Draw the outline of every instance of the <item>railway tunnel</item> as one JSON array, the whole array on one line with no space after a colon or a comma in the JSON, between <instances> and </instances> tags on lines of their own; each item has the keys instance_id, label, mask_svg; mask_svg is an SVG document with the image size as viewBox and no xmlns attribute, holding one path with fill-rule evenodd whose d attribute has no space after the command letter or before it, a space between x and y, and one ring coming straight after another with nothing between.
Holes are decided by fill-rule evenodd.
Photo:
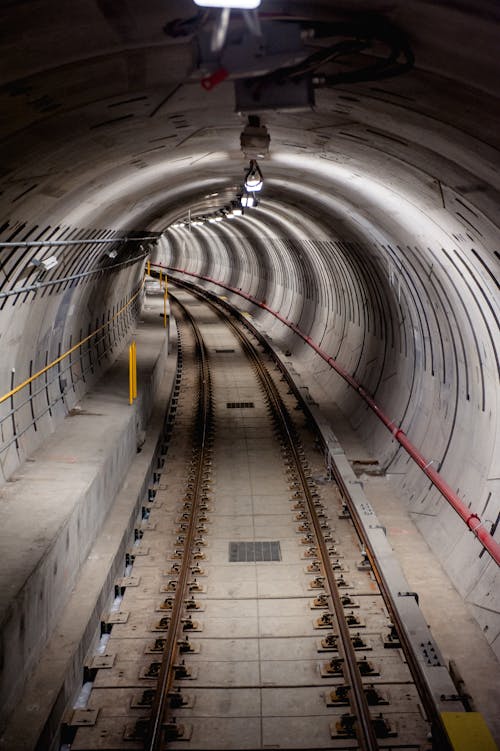
<instances>
[{"instance_id":1,"label":"railway tunnel","mask_svg":"<svg viewBox=\"0 0 500 751\"><path fill-rule=\"evenodd\" d=\"M257 431L258 398L240 371L240 342L223 329L218 316L229 312L288 384L281 397L302 432L316 420L319 434L302 442L331 526L365 527L366 540L344 553L350 577L369 576L373 587L385 582L401 618L400 635L414 652L450 737L416 738L414 748L494 748L500 739L499 616L498 282L499 10L494 2L312 2L263 0L257 9L204 7L189 0L116 4L102 0L64 5L53 0L2 4L2 216L0 220L0 416L2 601L0 747L8 749L91 748L72 713L89 711L98 735L110 708L91 710L79 691L111 667L97 661L99 637L120 632L109 617L114 595L128 597L135 585L130 551L164 523L173 534L178 518L155 523L147 505L156 498L168 514L177 489L176 447L184 444L190 398L176 391L189 376L191 321L202 331L213 367L217 432ZM198 748L372 748L371 743L329 733L310 742L290 732L291 721L264 719L256 736L197 737L223 710L195 717L206 698L194 680L193 734L190 741L170 739L170 744ZM208 544L206 568L215 567L220 540L236 555L242 540L252 548L280 540L278 528L239 531L237 509L232 529ZM213 509L216 515L233 480L222 447L214 471ZM306 565L283 531L280 553L287 572ZM207 576L206 629L199 634L200 660L210 653L210 589L219 586ZM427 626L440 658L432 665L421 638ZM295 471L306 502L310 475ZM314 686L325 682L314 656ZM297 661L308 653L304 643L295 643ZM230 462L248 461L235 447ZM379 747L401 747L391 735ZM137 359L137 393L134 397L134 351ZM468 731L481 734L463 747ZM143 748L136 737L123 747Z\"/></svg>"}]
</instances>

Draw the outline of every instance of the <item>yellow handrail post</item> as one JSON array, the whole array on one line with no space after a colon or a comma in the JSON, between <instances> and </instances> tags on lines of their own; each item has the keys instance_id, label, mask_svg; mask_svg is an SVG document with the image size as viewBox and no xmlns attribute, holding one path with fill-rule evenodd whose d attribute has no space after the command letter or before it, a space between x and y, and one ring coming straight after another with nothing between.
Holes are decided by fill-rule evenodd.
<instances>
[{"instance_id":1,"label":"yellow handrail post","mask_svg":"<svg viewBox=\"0 0 500 751\"><path fill-rule=\"evenodd\" d=\"M133 383L133 348L131 343L129 346L129 405L132 405L133 401L133 390L134 392Z\"/></svg>"},{"instance_id":2,"label":"yellow handrail post","mask_svg":"<svg viewBox=\"0 0 500 751\"><path fill-rule=\"evenodd\" d=\"M163 316L164 328L167 328L167 290L166 287L164 291L163 306Z\"/></svg>"},{"instance_id":3,"label":"yellow handrail post","mask_svg":"<svg viewBox=\"0 0 500 751\"><path fill-rule=\"evenodd\" d=\"M147 275L150 276L151 274L151 270L150 261L148 258L147 265Z\"/></svg>"},{"instance_id":4,"label":"yellow handrail post","mask_svg":"<svg viewBox=\"0 0 500 751\"><path fill-rule=\"evenodd\" d=\"M136 399L137 397L137 365L136 346L136 342L134 341L132 342L133 364L133 398Z\"/></svg>"},{"instance_id":5,"label":"yellow handrail post","mask_svg":"<svg viewBox=\"0 0 500 751\"><path fill-rule=\"evenodd\" d=\"M162 274L162 270L160 267L159 276L159 280L161 286L162 284L163 279Z\"/></svg>"},{"instance_id":6,"label":"yellow handrail post","mask_svg":"<svg viewBox=\"0 0 500 751\"><path fill-rule=\"evenodd\" d=\"M50 363L46 365L27 379L15 387L11 388L8 392L0 396L0 404L3 403L41 376L48 372L51 368L57 365L89 341L95 336L108 327L135 301L140 294L145 284L145 279L143 279L139 289L107 322L100 326Z\"/></svg>"}]
</instances>

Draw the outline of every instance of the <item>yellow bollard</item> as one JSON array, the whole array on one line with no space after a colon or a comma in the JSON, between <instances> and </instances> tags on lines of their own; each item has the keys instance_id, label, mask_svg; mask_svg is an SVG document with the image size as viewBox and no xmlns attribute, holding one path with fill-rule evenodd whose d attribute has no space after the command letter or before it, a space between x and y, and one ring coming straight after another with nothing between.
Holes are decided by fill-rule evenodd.
<instances>
[{"instance_id":1,"label":"yellow bollard","mask_svg":"<svg viewBox=\"0 0 500 751\"><path fill-rule=\"evenodd\" d=\"M133 385L133 354L132 343L129 347L129 405L132 405L133 401L133 390L134 392Z\"/></svg>"},{"instance_id":2,"label":"yellow bollard","mask_svg":"<svg viewBox=\"0 0 500 751\"><path fill-rule=\"evenodd\" d=\"M134 340L132 343L133 365L133 398L136 399L137 397L137 364L136 347L136 343Z\"/></svg>"}]
</instances>

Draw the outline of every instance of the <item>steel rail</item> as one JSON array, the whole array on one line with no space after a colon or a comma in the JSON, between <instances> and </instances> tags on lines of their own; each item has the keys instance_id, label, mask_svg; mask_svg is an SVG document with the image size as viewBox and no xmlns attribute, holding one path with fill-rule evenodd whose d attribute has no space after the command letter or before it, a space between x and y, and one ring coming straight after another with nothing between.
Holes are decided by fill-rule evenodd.
<instances>
[{"instance_id":1,"label":"steel rail","mask_svg":"<svg viewBox=\"0 0 500 751\"><path fill-rule=\"evenodd\" d=\"M192 507L184 542L184 553L181 564L162 660L145 747L146 751L159 751L164 748L165 741L163 727L166 718L168 696L174 680L174 665L178 650L178 642L180 635L180 628L190 568L200 500L202 494L207 442L207 434L209 429L211 401L210 384L210 374L208 364L208 358L203 340L193 316L182 306L187 317L190 321L195 337L197 350L199 357L199 402L195 417L194 434L199 457L192 495Z\"/></svg>"},{"instance_id":2,"label":"steel rail","mask_svg":"<svg viewBox=\"0 0 500 751\"><path fill-rule=\"evenodd\" d=\"M431 483L459 516L497 565L500 566L500 545L486 529L478 514L474 513L435 469L431 466L432 462L424 457L395 421L389 418L361 384L356 381L335 359L325 351L295 324L270 307L266 303L243 291L221 281L208 276L173 267L160 264L152 264L153 267L163 270L173 271L212 283L237 295L269 313L290 329L318 354L360 397L383 424L423 473L427 476Z\"/></svg>"},{"instance_id":3,"label":"steel rail","mask_svg":"<svg viewBox=\"0 0 500 751\"><path fill-rule=\"evenodd\" d=\"M348 506L351 518L359 538L367 552L371 567L380 589L381 595L392 622L396 628L403 652L415 685L423 704L427 716L432 725L433 737L438 740L443 751L450 748L439 712L436 707L433 697L414 651L384 575L369 540L364 533L363 527L354 504L352 503L349 491L344 481L333 466L335 481L339 487L342 495ZM202 298L207 300L207 293L198 289L192 290L191 284L177 279L175 283L184 286L195 294ZM241 323L246 327L261 341L261 333L248 321L241 318ZM221 301L210 300L210 304L222 315L220 307L230 308L227 304ZM288 384L301 402L301 396L296 392L295 385L286 372L283 372ZM322 540L322 536L318 535L315 524L318 540ZM306 496L309 488L306 481ZM315 511L311 519L317 518ZM306 403L305 408L311 416ZM263 345L268 346L264 340ZM329 556L325 560L329 562ZM327 571L323 571L327 577ZM318 521L319 532L321 531Z\"/></svg>"},{"instance_id":4,"label":"steel rail","mask_svg":"<svg viewBox=\"0 0 500 751\"><path fill-rule=\"evenodd\" d=\"M440 751L452 751L443 723L426 679L422 672L418 659L413 648L403 621L395 604L388 584L382 569L379 565L371 543L364 533L362 524L356 506L352 503L348 489L334 466L333 471L335 479L348 506L351 519L367 554L373 572L392 623L395 626L406 661L426 714L427 718L432 726L432 735L434 743L438 742Z\"/></svg>"},{"instance_id":5,"label":"steel rail","mask_svg":"<svg viewBox=\"0 0 500 751\"><path fill-rule=\"evenodd\" d=\"M324 539L312 496L296 443L293 438L293 424L274 382L258 354L239 329L229 318L225 318L226 323L233 329L249 359L254 364L262 384L273 403L275 413L279 419L288 443L288 447L292 454L313 525L324 573L327 581L330 597L335 611L344 657L344 663L347 667L351 698L351 707L356 717L356 733L361 751L377 751L379 747L368 704L361 675L358 667L356 654L352 643L343 605L333 570L331 566L328 548Z\"/></svg>"}]
</instances>

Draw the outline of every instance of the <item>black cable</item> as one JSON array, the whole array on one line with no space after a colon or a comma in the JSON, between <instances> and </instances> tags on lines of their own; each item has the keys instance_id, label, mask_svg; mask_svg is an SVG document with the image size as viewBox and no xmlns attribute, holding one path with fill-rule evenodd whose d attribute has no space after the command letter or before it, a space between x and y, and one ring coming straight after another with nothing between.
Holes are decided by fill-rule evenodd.
<instances>
[{"instance_id":1,"label":"black cable","mask_svg":"<svg viewBox=\"0 0 500 751\"><path fill-rule=\"evenodd\" d=\"M375 44L382 44L389 48L384 58L376 58L369 64L351 71L343 71L333 74L324 73L321 77L320 85L332 86L336 84L378 80L402 74L413 67L415 59L407 37L386 19L378 16L366 16L359 20L328 23L308 23L303 28L314 29L315 39L328 39L334 37L345 37L327 47L317 50L296 65L279 69L263 76L248 79L249 85L253 83L258 93L268 84L282 83L287 79L295 80L318 73L323 67L349 55L368 54Z\"/></svg>"}]
</instances>

